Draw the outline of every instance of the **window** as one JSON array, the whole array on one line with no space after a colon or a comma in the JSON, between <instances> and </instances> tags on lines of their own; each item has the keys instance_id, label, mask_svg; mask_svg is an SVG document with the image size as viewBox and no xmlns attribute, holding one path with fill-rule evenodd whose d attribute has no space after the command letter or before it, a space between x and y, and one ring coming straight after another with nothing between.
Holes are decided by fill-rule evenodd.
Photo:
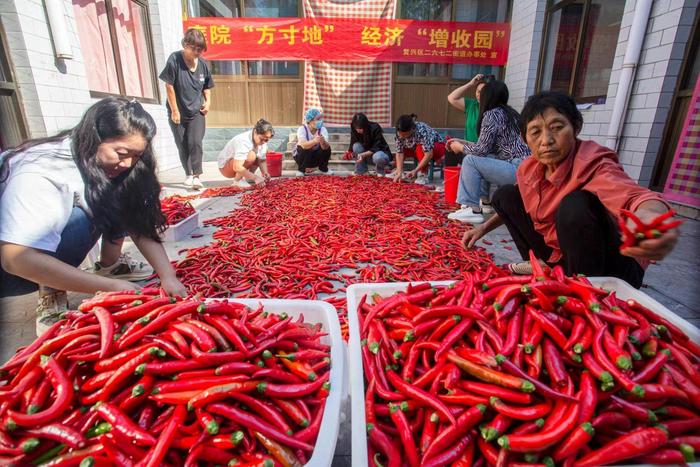
<instances>
[{"instance_id":1,"label":"window","mask_svg":"<svg viewBox=\"0 0 700 467\"><path fill-rule=\"evenodd\" d=\"M81 47L84 59L89 87L92 93L121 95L157 101L157 92L147 7L141 0L97 0L93 1L73 0L73 4Z\"/></svg>"},{"instance_id":2,"label":"window","mask_svg":"<svg viewBox=\"0 0 700 467\"><path fill-rule=\"evenodd\" d=\"M580 103L588 102L601 104L605 102L624 8L624 0L572 0L559 2L548 8L543 57L540 71L538 88L542 90L555 90L569 93Z\"/></svg>"},{"instance_id":3,"label":"window","mask_svg":"<svg viewBox=\"0 0 700 467\"><path fill-rule=\"evenodd\" d=\"M188 14L194 17L280 17L299 17L299 0L187 0ZM300 76L300 67L298 61L268 61L260 60L243 62L239 60L213 60L209 62L212 74L217 75L244 75L244 63L248 76Z\"/></svg>"}]
</instances>

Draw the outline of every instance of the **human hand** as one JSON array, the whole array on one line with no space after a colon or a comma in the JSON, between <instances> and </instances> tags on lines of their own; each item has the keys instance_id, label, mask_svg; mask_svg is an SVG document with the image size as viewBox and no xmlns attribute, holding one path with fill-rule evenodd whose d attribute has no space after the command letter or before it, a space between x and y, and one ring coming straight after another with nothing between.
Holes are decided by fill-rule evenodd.
<instances>
[{"instance_id":1,"label":"human hand","mask_svg":"<svg viewBox=\"0 0 700 467\"><path fill-rule=\"evenodd\" d=\"M265 181L269 181L271 178L271 176L267 172L263 174L263 177Z\"/></svg>"},{"instance_id":2,"label":"human hand","mask_svg":"<svg viewBox=\"0 0 700 467\"><path fill-rule=\"evenodd\" d=\"M485 232L482 231L481 227L475 227L466 231L463 235L462 239L462 243L465 248L469 249L473 248L476 242L477 241L484 236Z\"/></svg>"},{"instance_id":3,"label":"human hand","mask_svg":"<svg viewBox=\"0 0 700 467\"><path fill-rule=\"evenodd\" d=\"M474 76L471 81L471 84L477 84L484 80L484 75L482 74L478 74Z\"/></svg>"},{"instance_id":4,"label":"human hand","mask_svg":"<svg viewBox=\"0 0 700 467\"><path fill-rule=\"evenodd\" d=\"M416 177L417 175L417 168L406 173L406 178L412 179Z\"/></svg>"},{"instance_id":5,"label":"human hand","mask_svg":"<svg viewBox=\"0 0 700 467\"><path fill-rule=\"evenodd\" d=\"M171 120L174 124L179 125L181 121L181 117L179 111L176 110L171 112Z\"/></svg>"},{"instance_id":6,"label":"human hand","mask_svg":"<svg viewBox=\"0 0 700 467\"><path fill-rule=\"evenodd\" d=\"M161 278L161 287L165 293L169 296L177 296L183 298L187 297L189 294L185 286L174 275L166 278Z\"/></svg>"},{"instance_id":7,"label":"human hand","mask_svg":"<svg viewBox=\"0 0 700 467\"><path fill-rule=\"evenodd\" d=\"M105 292L112 292L132 290L136 291L141 290L142 287L135 283L126 280L118 279L109 279L109 286L100 288Z\"/></svg>"},{"instance_id":8,"label":"human hand","mask_svg":"<svg viewBox=\"0 0 700 467\"><path fill-rule=\"evenodd\" d=\"M254 182L255 184L260 186L265 185L266 181L266 179L258 176L258 177L255 178Z\"/></svg>"},{"instance_id":9,"label":"human hand","mask_svg":"<svg viewBox=\"0 0 700 467\"><path fill-rule=\"evenodd\" d=\"M209 110L210 106L210 105L208 102L201 106L200 111L201 114L206 116Z\"/></svg>"},{"instance_id":10,"label":"human hand","mask_svg":"<svg viewBox=\"0 0 700 467\"><path fill-rule=\"evenodd\" d=\"M671 229L661 233L661 237L641 240L636 245L621 249L621 255L652 260L661 260L671 252L675 246L680 235L678 229ZM648 224L658 216L659 212L647 209L638 209L634 214L643 222ZM628 226L633 232L636 226L632 221L628 219Z\"/></svg>"},{"instance_id":11,"label":"human hand","mask_svg":"<svg viewBox=\"0 0 700 467\"><path fill-rule=\"evenodd\" d=\"M447 149L454 153L459 154L463 152L464 150L464 144L459 141L455 140L449 140L447 144Z\"/></svg>"},{"instance_id":12,"label":"human hand","mask_svg":"<svg viewBox=\"0 0 700 467\"><path fill-rule=\"evenodd\" d=\"M393 180L395 182L400 182L402 178L402 172L398 171L396 171L394 175Z\"/></svg>"}]
</instances>

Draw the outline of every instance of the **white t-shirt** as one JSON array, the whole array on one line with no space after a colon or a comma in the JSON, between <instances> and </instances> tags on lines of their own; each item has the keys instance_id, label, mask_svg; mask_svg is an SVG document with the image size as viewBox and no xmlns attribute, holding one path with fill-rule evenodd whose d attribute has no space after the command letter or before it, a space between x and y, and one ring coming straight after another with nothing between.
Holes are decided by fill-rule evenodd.
<instances>
[{"instance_id":1,"label":"white t-shirt","mask_svg":"<svg viewBox=\"0 0 700 467\"><path fill-rule=\"evenodd\" d=\"M261 160L265 160L267 151L267 143L257 147L257 149L254 148L253 137L253 130L249 130L234 137L228 142L218 156L218 167L223 168L230 159L245 161L250 151L256 151L256 157Z\"/></svg>"},{"instance_id":2,"label":"white t-shirt","mask_svg":"<svg viewBox=\"0 0 700 467\"><path fill-rule=\"evenodd\" d=\"M61 240L61 234L67 224L74 206L79 206L89 212L85 199L85 186L78 168L73 160L70 137L58 142L41 144L14 156L10 159L9 176L6 181L0 184L0 241L11 243L47 251L55 252Z\"/></svg>"},{"instance_id":3,"label":"white t-shirt","mask_svg":"<svg viewBox=\"0 0 700 467\"><path fill-rule=\"evenodd\" d=\"M298 128L297 133L297 139L298 143L305 142L313 139L315 135L312 133L311 129L309 129L307 125L303 125ZM329 135L328 131L324 125L320 131L325 140L328 141L329 139ZM317 145L313 147L315 149L321 145Z\"/></svg>"}]
</instances>

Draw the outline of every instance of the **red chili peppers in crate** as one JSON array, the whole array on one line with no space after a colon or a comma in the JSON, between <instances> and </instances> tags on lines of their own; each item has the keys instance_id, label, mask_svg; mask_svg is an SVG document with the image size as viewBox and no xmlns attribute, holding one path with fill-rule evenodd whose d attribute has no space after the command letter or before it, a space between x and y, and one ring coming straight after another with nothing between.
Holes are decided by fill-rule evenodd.
<instances>
[{"instance_id":1,"label":"red chili peppers in crate","mask_svg":"<svg viewBox=\"0 0 700 467\"><path fill-rule=\"evenodd\" d=\"M344 287L357 282L445 280L464 272L494 267L490 256L482 249L465 250L459 243L464 227L458 222L447 222L438 194L416 185L392 183L389 179L370 177L307 177L268 183L264 189L252 189L239 200L242 207L225 216L205 222L218 228L212 244L188 250L185 258L176 263L177 274L191 292L210 297L325 299L339 310L343 335L347 336Z\"/></svg>"},{"instance_id":2,"label":"red chili peppers in crate","mask_svg":"<svg viewBox=\"0 0 700 467\"><path fill-rule=\"evenodd\" d=\"M678 227L684 222L681 220L670 220L675 214L675 210L671 209L665 213L658 216L648 223L643 222L631 211L622 209L618 218L618 224L623 237L623 242L620 248L622 249L637 245L641 240L657 238L667 231ZM627 220L631 220L635 225L635 229L630 229L627 225Z\"/></svg>"},{"instance_id":3,"label":"red chili peppers in crate","mask_svg":"<svg viewBox=\"0 0 700 467\"><path fill-rule=\"evenodd\" d=\"M161 199L161 209L166 218L167 225L174 225L185 219L195 213L195 210L190 203L188 199L177 195L172 196Z\"/></svg>"},{"instance_id":4,"label":"red chili peppers in crate","mask_svg":"<svg viewBox=\"0 0 700 467\"><path fill-rule=\"evenodd\" d=\"M452 286L435 288L423 283L387 298L365 296L358 309L365 384L365 410L368 435L368 461L371 466L486 465L559 465L583 467L620 463L684 463L692 460L700 445L700 349L680 329L635 301L624 301L578 277L567 277L558 269L541 268L532 276L498 277L491 272L467 274Z\"/></svg>"},{"instance_id":5,"label":"red chili peppers in crate","mask_svg":"<svg viewBox=\"0 0 700 467\"><path fill-rule=\"evenodd\" d=\"M126 466L232 465L251 466L302 465L310 459L319 430L330 385L330 347L321 342L321 328L298 319L266 312L262 307L254 310L233 302L178 301L158 296L158 290L144 288L144 293L104 293L87 300L29 346L21 349L0 368L0 465L47 465L54 466L113 465Z\"/></svg>"}]
</instances>

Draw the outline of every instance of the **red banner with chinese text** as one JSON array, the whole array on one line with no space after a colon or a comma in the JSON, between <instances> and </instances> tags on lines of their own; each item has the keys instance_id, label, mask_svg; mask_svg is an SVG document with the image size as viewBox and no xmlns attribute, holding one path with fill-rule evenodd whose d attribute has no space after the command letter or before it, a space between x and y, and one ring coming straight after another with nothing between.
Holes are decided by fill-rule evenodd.
<instances>
[{"instance_id":1,"label":"red banner with chinese text","mask_svg":"<svg viewBox=\"0 0 700 467\"><path fill-rule=\"evenodd\" d=\"M184 29L196 28L202 31L207 39L208 49L204 56L208 60L311 60L367 62L377 61L398 62L461 63L491 65L505 65L507 60L510 30L509 23L485 23L347 18L241 18L197 17L184 20Z\"/></svg>"}]
</instances>

